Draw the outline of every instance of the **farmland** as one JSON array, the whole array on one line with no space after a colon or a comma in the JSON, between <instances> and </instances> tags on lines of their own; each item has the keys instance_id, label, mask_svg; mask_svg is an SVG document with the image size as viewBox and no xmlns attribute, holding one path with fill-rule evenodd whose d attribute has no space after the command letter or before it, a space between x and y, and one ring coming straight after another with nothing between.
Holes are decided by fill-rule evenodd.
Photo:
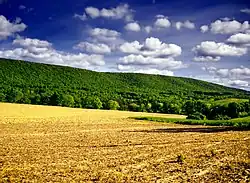
<instances>
[{"instance_id":1,"label":"farmland","mask_svg":"<svg viewBox=\"0 0 250 183\"><path fill-rule=\"evenodd\" d=\"M192 126L149 122L136 120L128 117L148 116L183 119L185 116L161 114L152 114L115 111L76 109L56 107L9 104L0 103L0 182L26 182L30 181L39 182L124 182L212 182L220 181L225 182L248 182L250 178L250 148L250 131L229 131L225 128L218 127ZM215 129L221 128L220 133Z\"/></svg>"}]
</instances>

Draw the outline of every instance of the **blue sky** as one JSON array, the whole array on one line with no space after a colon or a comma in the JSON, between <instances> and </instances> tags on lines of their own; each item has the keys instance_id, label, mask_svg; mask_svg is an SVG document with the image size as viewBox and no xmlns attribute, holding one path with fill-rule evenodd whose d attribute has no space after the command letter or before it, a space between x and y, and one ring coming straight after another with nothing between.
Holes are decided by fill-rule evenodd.
<instances>
[{"instance_id":1,"label":"blue sky","mask_svg":"<svg viewBox=\"0 0 250 183\"><path fill-rule=\"evenodd\" d=\"M66 1L56 0L52 1L46 0L40 2L28 0L17 1L11 0L0 0L0 57L25 60L44 63L83 68L99 71L124 72L135 72L195 78L229 86L250 90L250 2L238 0L181 1L147 0L130 0L124 1L112 0L108 1L88 0L76 0Z\"/></svg>"}]
</instances>

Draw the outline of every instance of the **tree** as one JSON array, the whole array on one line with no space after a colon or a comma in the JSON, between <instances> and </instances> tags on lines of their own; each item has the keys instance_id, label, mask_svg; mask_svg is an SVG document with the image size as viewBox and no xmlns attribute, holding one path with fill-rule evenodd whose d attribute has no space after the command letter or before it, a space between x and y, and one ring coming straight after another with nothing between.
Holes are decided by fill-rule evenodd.
<instances>
[{"instance_id":1,"label":"tree","mask_svg":"<svg viewBox=\"0 0 250 183\"><path fill-rule=\"evenodd\" d=\"M196 112L192 114L189 114L187 118L188 119L201 120L205 120L206 118L206 116L201 113L197 112Z\"/></svg>"},{"instance_id":2,"label":"tree","mask_svg":"<svg viewBox=\"0 0 250 183\"><path fill-rule=\"evenodd\" d=\"M135 103L131 103L131 105L130 103L128 107L130 111L133 111L138 112L139 111L139 107L141 107Z\"/></svg>"},{"instance_id":3,"label":"tree","mask_svg":"<svg viewBox=\"0 0 250 183\"><path fill-rule=\"evenodd\" d=\"M184 107L183 105L184 112L187 116L188 115L192 114L196 112L195 109L195 105L194 101L190 100L189 99L186 103L185 101Z\"/></svg>"},{"instance_id":4,"label":"tree","mask_svg":"<svg viewBox=\"0 0 250 183\"><path fill-rule=\"evenodd\" d=\"M59 105L66 107L73 107L74 105L74 97L68 94L64 94L60 96L59 99Z\"/></svg>"},{"instance_id":5,"label":"tree","mask_svg":"<svg viewBox=\"0 0 250 183\"><path fill-rule=\"evenodd\" d=\"M18 102L22 99L23 95L22 91L17 89L12 89L7 96L7 100L8 102L12 102L13 103Z\"/></svg>"},{"instance_id":6,"label":"tree","mask_svg":"<svg viewBox=\"0 0 250 183\"><path fill-rule=\"evenodd\" d=\"M0 102L5 102L6 98L6 95L5 94L0 92Z\"/></svg>"},{"instance_id":7,"label":"tree","mask_svg":"<svg viewBox=\"0 0 250 183\"><path fill-rule=\"evenodd\" d=\"M239 116L240 109L240 105L238 103L234 102L230 103L228 105L228 110L227 115L232 118L238 118Z\"/></svg>"},{"instance_id":8,"label":"tree","mask_svg":"<svg viewBox=\"0 0 250 183\"><path fill-rule=\"evenodd\" d=\"M113 100L109 100L107 106L108 109L111 110L116 110L120 108L120 106L118 102Z\"/></svg>"},{"instance_id":9,"label":"tree","mask_svg":"<svg viewBox=\"0 0 250 183\"><path fill-rule=\"evenodd\" d=\"M102 104L101 100L97 97L96 97L88 96L90 97L86 97L83 102L83 107L89 108L92 109L100 109L102 108Z\"/></svg>"}]
</instances>

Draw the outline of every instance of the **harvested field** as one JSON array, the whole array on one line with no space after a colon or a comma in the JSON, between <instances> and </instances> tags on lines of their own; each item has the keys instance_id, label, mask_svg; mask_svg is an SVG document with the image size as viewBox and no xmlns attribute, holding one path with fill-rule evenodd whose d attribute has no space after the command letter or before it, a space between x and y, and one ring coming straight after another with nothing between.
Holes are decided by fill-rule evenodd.
<instances>
[{"instance_id":1,"label":"harvested field","mask_svg":"<svg viewBox=\"0 0 250 183\"><path fill-rule=\"evenodd\" d=\"M250 182L250 131L228 131L227 127L188 126L140 121L127 118L137 116L152 116L181 118L185 116L157 114L151 114L115 111L87 110L55 107L8 104L0 103L0 182Z\"/></svg>"}]
</instances>

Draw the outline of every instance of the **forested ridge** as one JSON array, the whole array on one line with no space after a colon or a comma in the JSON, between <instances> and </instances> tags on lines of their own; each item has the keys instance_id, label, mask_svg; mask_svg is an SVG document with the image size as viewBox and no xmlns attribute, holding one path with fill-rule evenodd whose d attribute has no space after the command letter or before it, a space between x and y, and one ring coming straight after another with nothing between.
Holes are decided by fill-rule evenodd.
<instances>
[{"instance_id":1,"label":"forested ridge","mask_svg":"<svg viewBox=\"0 0 250 183\"><path fill-rule=\"evenodd\" d=\"M197 105L197 110L193 107L194 111L189 111L189 113L203 112L198 110L203 103L210 109L214 101L228 98L249 99L249 93L243 90L236 89L189 78L174 77L157 75L153 75L129 73L110 73L96 72L83 69L52 65L49 65L16 60L0 59L0 101L7 102L34 104L88 108L105 109L115 109L136 111L159 112L168 113L187 114L186 105ZM241 112L249 113L245 109ZM237 104L249 102L243 102L237 102Z\"/></svg>"}]
</instances>

